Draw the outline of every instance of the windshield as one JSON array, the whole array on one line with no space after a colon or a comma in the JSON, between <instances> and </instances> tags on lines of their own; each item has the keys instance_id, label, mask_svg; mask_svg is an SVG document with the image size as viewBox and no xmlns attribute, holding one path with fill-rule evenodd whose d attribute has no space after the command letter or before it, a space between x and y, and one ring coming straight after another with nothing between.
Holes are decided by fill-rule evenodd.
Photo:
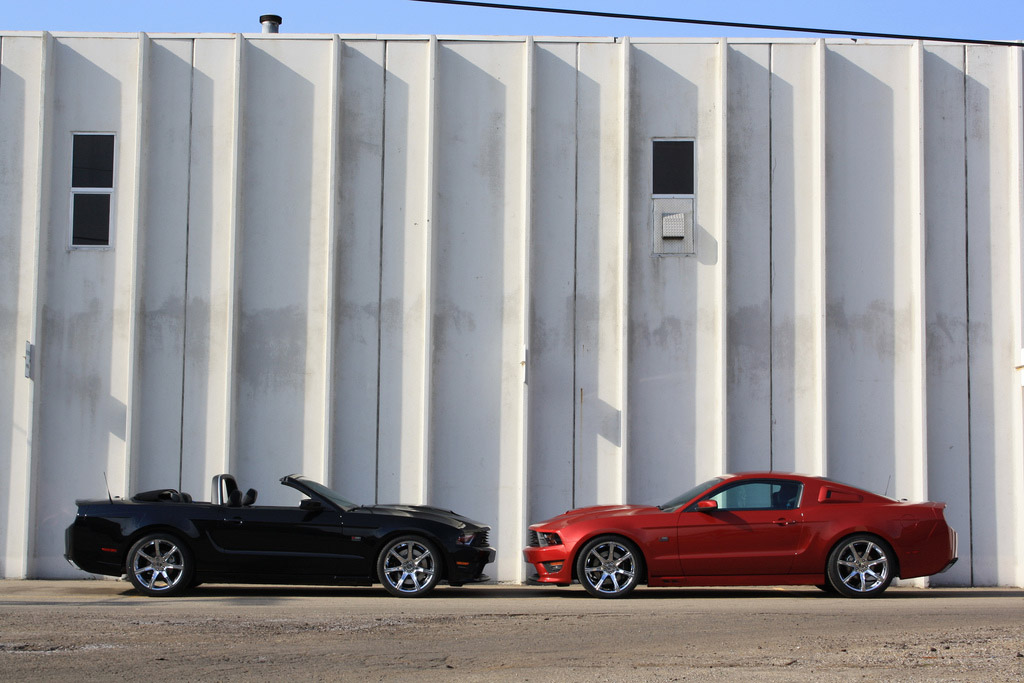
<instances>
[{"instance_id":1,"label":"windshield","mask_svg":"<svg viewBox=\"0 0 1024 683\"><path fill-rule=\"evenodd\" d=\"M358 505L344 498L339 494L331 489L319 483L302 476L291 477L313 492L343 509L348 510L359 506Z\"/></svg>"},{"instance_id":2,"label":"windshield","mask_svg":"<svg viewBox=\"0 0 1024 683\"><path fill-rule=\"evenodd\" d=\"M658 507L663 510L670 510L678 507L688 502L713 486L720 483L724 480L719 477L704 482L692 488L666 503Z\"/></svg>"}]
</instances>

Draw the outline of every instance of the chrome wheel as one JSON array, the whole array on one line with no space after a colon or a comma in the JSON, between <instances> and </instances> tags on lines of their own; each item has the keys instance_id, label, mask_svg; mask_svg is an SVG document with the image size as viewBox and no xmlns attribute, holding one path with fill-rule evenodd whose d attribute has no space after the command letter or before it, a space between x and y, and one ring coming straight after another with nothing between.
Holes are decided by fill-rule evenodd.
<instances>
[{"instance_id":1,"label":"chrome wheel","mask_svg":"<svg viewBox=\"0 0 1024 683\"><path fill-rule=\"evenodd\" d=\"M586 590L591 594L598 597L622 597L634 590L642 575L643 560L637 548L631 543L624 539L604 537L596 539L588 543L580 554L577 567L577 575Z\"/></svg>"},{"instance_id":2,"label":"chrome wheel","mask_svg":"<svg viewBox=\"0 0 1024 683\"><path fill-rule=\"evenodd\" d=\"M829 558L828 573L831 585L840 593L848 597L871 597L882 593L888 586L893 578L894 562L892 552L888 545L876 537L865 535L861 535L844 540L831 553Z\"/></svg>"},{"instance_id":3,"label":"chrome wheel","mask_svg":"<svg viewBox=\"0 0 1024 683\"><path fill-rule=\"evenodd\" d=\"M378 577L386 589L394 595L405 597L416 597L424 595L434 587L439 579L439 554L432 544L425 540L417 537L403 537L392 541L385 546L378 561Z\"/></svg>"},{"instance_id":4,"label":"chrome wheel","mask_svg":"<svg viewBox=\"0 0 1024 683\"><path fill-rule=\"evenodd\" d=\"M191 557L187 549L174 537L164 534L155 534L143 538L136 543L129 552L127 572L131 582L140 592L152 596L172 595L190 586L192 572Z\"/></svg>"}]
</instances>

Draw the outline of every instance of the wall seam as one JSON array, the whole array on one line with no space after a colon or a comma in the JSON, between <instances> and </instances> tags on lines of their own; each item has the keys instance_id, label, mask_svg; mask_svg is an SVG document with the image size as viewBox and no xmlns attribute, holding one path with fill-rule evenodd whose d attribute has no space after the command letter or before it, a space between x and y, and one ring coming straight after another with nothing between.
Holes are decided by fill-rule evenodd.
<instances>
[{"instance_id":1,"label":"wall seam","mask_svg":"<svg viewBox=\"0 0 1024 683\"><path fill-rule=\"evenodd\" d=\"M191 213L191 190L192 184L191 173L193 165L192 152L194 105L194 89L197 40L192 39L189 93L188 145L187 153L188 163L186 170L185 216L185 245L182 314L181 397L179 419L178 490L183 487L184 434L185 428L185 395L188 336L188 278Z\"/></svg>"},{"instance_id":2,"label":"wall seam","mask_svg":"<svg viewBox=\"0 0 1024 683\"><path fill-rule=\"evenodd\" d=\"M376 412L374 485L373 490L375 504L379 502L379 486L381 415L381 374L383 298L384 217L385 204L384 200L386 143L386 121L388 46L388 41L384 41L382 60L382 75L381 105L382 119L380 137L381 156L380 161L380 175L378 261L377 333L376 406Z\"/></svg>"},{"instance_id":3,"label":"wall seam","mask_svg":"<svg viewBox=\"0 0 1024 683\"><path fill-rule=\"evenodd\" d=\"M577 336L578 322L578 273L579 225L579 82L581 43L577 43L575 56L574 115L574 193L573 202L574 206L573 227L573 288L572 301L573 305L572 346L572 387L570 394L572 409L572 444L570 508L576 508L576 468L578 453L579 426L576 420L576 395L578 362ZM580 393L580 422L582 422L582 387Z\"/></svg>"},{"instance_id":4,"label":"wall seam","mask_svg":"<svg viewBox=\"0 0 1024 683\"><path fill-rule=\"evenodd\" d=\"M331 58L330 108L328 174L327 201L327 257L324 292L325 296L325 316L327 323L324 333L323 361L324 367L322 445L320 469L327 486L333 485L333 445L335 429L336 342L337 318L337 307L336 298L338 262L338 234L340 230L338 213L341 124L341 92L342 48L339 36L335 33L332 37Z\"/></svg>"},{"instance_id":5,"label":"wall seam","mask_svg":"<svg viewBox=\"0 0 1024 683\"><path fill-rule=\"evenodd\" d=\"M965 46L963 52L963 107L964 113L963 124L964 160L964 260L965 282L966 358L966 387L967 433L968 499L968 533L970 560L970 585L975 586L974 568L975 562L974 552L973 503L973 439L972 434L971 369L970 260L969 256L970 238L970 191L968 154L969 134L968 52Z\"/></svg>"},{"instance_id":6,"label":"wall seam","mask_svg":"<svg viewBox=\"0 0 1024 683\"><path fill-rule=\"evenodd\" d=\"M768 381L769 395L769 432L768 436L769 464L769 471L774 471L775 418L774 413L775 404L774 383L775 356L774 299L775 271L774 238L774 175L775 169L773 119L774 71L774 45L768 45L768 212L769 272L768 283L769 363Z\"/></svg>"}]
</instances>

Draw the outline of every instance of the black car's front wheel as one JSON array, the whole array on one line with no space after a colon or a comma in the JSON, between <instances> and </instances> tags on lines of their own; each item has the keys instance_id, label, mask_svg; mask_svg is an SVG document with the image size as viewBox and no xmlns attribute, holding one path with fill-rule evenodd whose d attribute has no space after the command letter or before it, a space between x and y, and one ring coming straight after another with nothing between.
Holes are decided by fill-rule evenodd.
<instances>
[{"instance_id":1,"label":"black car's front wheel","mask_svg":"<svg viewBox=\"0 0 1024 683\"><path fill-rule=\"evenodd\" d=\"M643 559L638 548L632 542L620 537L606 536L595 538L587 543L577 557L577 576L587 592L596 597L605 598L617 598L624 597L633 591L643 576Z\"/></svg>"},{"instance_id":2,"label":"black car's front wheel","mask_svg":"<svg viewBox=\"0 0 1024 683\"><path fill-rule=\"evenodd\" d=\"M842 540L830 553L827 565L827 574L829 582L836 592L846 597L863 598L875 597L884 592L894 578L895 564L895 556L890 546L880 538L867 534L858 534Z\"/></svg>"},{"instance_id":3,"label":"black car's front wheel","mask_svg":"<svg viewBox=\"0 0 1024 683\"><path fill-rule=\"evenodd\" d=\"M130 581L138 591L146 595L155 597L175 595L191 586L194 567L190 551L178 538L166 533L154 533L146 536L138 540L129 551L126 563L126 572Z\"/></svg>"},{"instance_id":4,"label":"black car's front wheel","mask_svg":"<svg viewBox=\"0 0 1024 683\"><path fill-rule=\"evenodd\" d=\"M393 539L386 544L378 557L377 568L378 578L388 592L399 597L420 597L430 592L436 585L440 577L442 557L435 545L426 539L418 536L404 536Z\"/></svg>"}]
</instances>

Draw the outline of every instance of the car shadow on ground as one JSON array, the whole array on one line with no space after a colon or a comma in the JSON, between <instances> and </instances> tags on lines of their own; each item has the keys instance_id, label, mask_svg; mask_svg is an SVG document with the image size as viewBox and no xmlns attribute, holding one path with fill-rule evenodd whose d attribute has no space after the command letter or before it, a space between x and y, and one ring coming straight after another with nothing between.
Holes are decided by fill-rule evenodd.
<instances>
[{"instance_id":1,"label":"car shadow on ground","mask_svg":"<svg viewBox=\"0 0 1024 683\"><path fill-rule=\"evenodd\" d=\"M392 597L385 589L379 586L324 586L205 584L194 588L183 594L181 598L307 598L311 597L328 598L373 599ZM800 586L792 587L680 588L638 588L625 600L656 600L805 599L846 600L848 599L813 587ZM484 584L476 587L457 587L441 586L417 600L446 599L491 599L500 598L514 600L545 598L577 600L595 600L579 586L561 587ZM931 588L898 587L887 590L878 600L921 600L951 598L1024 598L1024 590L983 588ZM120 593L125 596L140 596L134 588L128 586Z\"/></svg>"}]
</instances>

